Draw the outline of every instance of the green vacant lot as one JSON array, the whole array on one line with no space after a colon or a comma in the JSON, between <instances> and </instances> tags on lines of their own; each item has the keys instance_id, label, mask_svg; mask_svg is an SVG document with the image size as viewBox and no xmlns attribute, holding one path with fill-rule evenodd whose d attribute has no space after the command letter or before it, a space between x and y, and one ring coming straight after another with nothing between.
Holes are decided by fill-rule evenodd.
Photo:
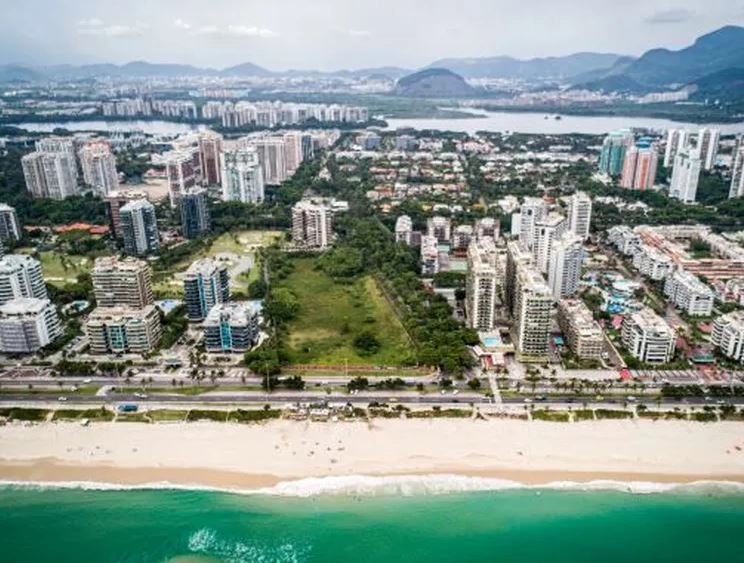
<instances>
[{"instance_id":1,"label":"green vacant lot","mask_svg":"<svg viewBox=\"0 0 744 563\"><path fill-rule=\"evenodd\" d=\"M277 285L291 290L299 300L300 310L296 318L290 323L287 346L293 364L342 365L382 365L386 366L403 365L411 355L410 343L403 327L372 277L364 277L352 283L337 283L322 271L315 268L316 260L311 258L293 259L295 268L292 274ZM354 338L364 331L371 331L381 343L380 349L371 356L360 356L353 346Z\"/></svg>"}]
</instances>

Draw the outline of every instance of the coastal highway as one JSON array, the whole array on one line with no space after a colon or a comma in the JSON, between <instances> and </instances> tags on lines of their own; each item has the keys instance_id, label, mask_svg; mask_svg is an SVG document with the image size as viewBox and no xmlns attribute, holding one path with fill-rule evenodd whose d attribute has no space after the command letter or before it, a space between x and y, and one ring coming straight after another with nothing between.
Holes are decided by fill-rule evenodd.
<instances>
[{"instance_id":1,"label":"coastal highway","mask_svg":"<svg viewBox=\"0 0 744 563\"><path fill-rule=\"evenodd\" d=\"M0 394L0 404L36 403L83 404L94 404L139 403L143 405L151 403L188 404L218 404L241 405L270 403L274 404L315 403L353 404L366 406L373 402L391 404L448 405L491 404L490 399L482 395L464 394L457 396L450 394L406 395L396 396L384 393L347 395L328 395L301 393L267 395L255 393L245 393L224 395L211 393L195 396L171 394L150 394L144 399L133 394L110 393L102 396L90 395L60 395L60 393L14 393L12 394ZM533 405L537 408L544 405L578 408L585 404L594 406L601 405L610 408L622 407L627 401L621 397L612 399L592 400L585 397L548 397L543 400L530 400L526 402L524 398L506 398L501 402L506 405ZM660 404L666 408L693 406L719 406L725 403L744 407L744 397L727 398L724 402L697 397L691 397L681 401L676 399L663 399ZM657 405L656 400L638 400L637 404ZM59 396L67 397L65 401L58 401Z\"/></svg>"}]
</instances>

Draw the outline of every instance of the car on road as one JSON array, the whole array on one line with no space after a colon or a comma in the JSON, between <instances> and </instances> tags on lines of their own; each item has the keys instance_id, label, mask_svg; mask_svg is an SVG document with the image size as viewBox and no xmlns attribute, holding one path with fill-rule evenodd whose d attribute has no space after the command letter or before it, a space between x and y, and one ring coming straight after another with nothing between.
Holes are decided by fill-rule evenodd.
<instances>
[{"instance_id":1,"label":"car on road","mask_svg":"<svg viewBox=\"0 0 744 563\"><path fill-rule=\"evenodd\" d=\"M141 399L146 399L147 397L146 393L136 392L135 391L134 396Z\"/></svg>"},{"instance_id":2,"label":"car on road","mask_svg":"<svg viewBox=\"0 0 744 563\"><path fill-rule=\"evenodd\" d=\"M532 399L526 398L524 399L524 403L532 403Z\"/></svg>"},{"instance_id":3,"label":"car on road","mask_svg":"<svg viewBox=\"0 0 744 563\"><path fill-rule=\"evenodd\" d=\"M59 396L61 397L58 397L58 401L62 402L67 401L67 397L63 396Z\"/></svg>"},{"instance_id":4,"label":"car on road","mask_svg":"<svg viewBox=\"0 0 744 563\"><path fill-rule=\"evenodd\" d=\"M83 383L86 384L90 384L92 381L92 379L88 378L87 378L83 380Z\"/></svg>"}]
</instances>

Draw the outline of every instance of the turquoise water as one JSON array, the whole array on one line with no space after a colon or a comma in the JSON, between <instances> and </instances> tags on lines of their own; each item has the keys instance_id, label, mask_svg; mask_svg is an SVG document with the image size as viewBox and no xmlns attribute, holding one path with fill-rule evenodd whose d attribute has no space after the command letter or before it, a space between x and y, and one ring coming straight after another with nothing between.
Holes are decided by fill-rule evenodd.
<instances>
[{"instance_id":1,"label":"turquoise water","mask_svg":"<svg viewBox=\"0 0 744 563\"><path fill-rule=\"evenodd\" d=\"M0 487L0 562L206 562L210 561L292 563L465 562L469 563L532 562L697 562L744 562L744 495L668 493L645 495L625 493L517 490L407 497L320 496L305 498L235 495L211 492L167 490L97 491Z\"/></svg>"}]
</instances>

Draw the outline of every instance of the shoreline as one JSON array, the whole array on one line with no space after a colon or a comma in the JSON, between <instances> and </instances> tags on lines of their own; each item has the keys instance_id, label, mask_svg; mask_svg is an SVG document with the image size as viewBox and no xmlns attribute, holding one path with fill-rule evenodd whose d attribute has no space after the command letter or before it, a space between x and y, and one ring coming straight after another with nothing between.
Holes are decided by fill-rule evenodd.
<instances>
[{"instance_id":1,"label":"shoreline","mask_svg":"<svg viewBox=\"0 0 744 563\"><path fill-rule=\"evenodd\" d=\"M0 427L0 481L15 483L104 484L111 488L197 488L241 492L275 488L282 494L314 489L333 492L345 487L388 488L397 484L446 489L453 482L453 491L461 490L590 483L594 482L643 483L664 486L709 481L744 484L744 423L722 422L707 425L685 421L598 421L576 424L506 420L481 421L457 419L382 420L369 424L357 422L329 423L278 421L252 425L207 422L148 425L100 422L84 427L74 423L48 423Z\"/></svg>"},{"instance_id":2,"label":"shoreline","mask_svg":"<svg viewBox=\"0 0 744 563\"><path fill-rule=\"evenodd\" d=\"M53 459L42 459L28 462L0 461L0 486L36 486L64 489L122 490L164 490L211 491L238 494L273 494L293 496L302 496L303 482L312 481L314 489L307 494L351 491L365 481L368 488L421 483L425 490L427 482L446 488L440 492L459 492L526 488L620 490L627 492L661 492L684 485L720 485L741 486L744 492L744 474L723 475L597 472L503 469L480 471L454 468L447 471L308 477L302 476L283 478L275 475L243 473L205 468L142 467L126 468L102 465L92 466L65 464ZM447 481L453 481L452 490L446 491Z\"/></svg>"}]
</instances>

